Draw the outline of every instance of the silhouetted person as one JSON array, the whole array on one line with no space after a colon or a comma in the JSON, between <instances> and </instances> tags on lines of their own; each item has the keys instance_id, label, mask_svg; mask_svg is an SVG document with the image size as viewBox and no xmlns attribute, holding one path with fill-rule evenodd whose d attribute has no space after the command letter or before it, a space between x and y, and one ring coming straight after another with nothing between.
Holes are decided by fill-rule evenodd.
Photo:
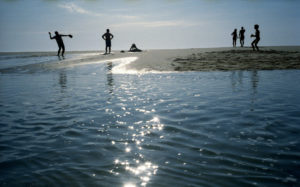
<instances>
[{"instance_id":1,"label":"silhouetted person","mask_svg":"<svg viewBox=\"0 0 300 187\"><path fill-rule=\"evenodd\" d=\"M109 48L109 53L111 53L111 40L112 40L114 36L111 34L109 29L108 28L106 33L102 35L102 38L106 41L105 54L107 54L107 48Z\"/></svg>"},{"instance_id":2,"label":"silhouetted person","mask_svg":"<svg viewBox=\"0 0 300 187\"><path fill-rule=\"evenodd\" d=\"M244 43L245 35L244 35L246 30L242 27L241 28L240 32L239 30L239 35L241 47L245 46L244 45Z\"/></svg>"},{"instance_id":3,"label":"silhouetted person","mask_svg":"<svg viewBox=\"0 0 300 187\"><path fill-rule=\"evenodd\" d=\"M260 31L257 29L259 29L259 25L257 24L253 26L255 27L254 28L256 32L255 31L255 35L251 34L251 37L255 37L255 39L251 44L254 51L255 51L255 47L258 52L259 50L259 49L257 45L260 40Z\"/></svg>"},{"instance_id":4,"label":"silhouetted person","mask_svg":"<svg viewBox=\"0 0 300 187\"><path fill-rule=\"evenodd\" d=\"M64 56L65 48L64 43L62 39L62 37L70 36L68 37L72 38L74 36L70 35L65 35L59 34L56 30L55 32L55 36L52 37L50 31L49 34L51 40L54 39L55 39L57 43L59 48L58 51L57 55L58 57L62 48L62 56Z\"/></svg>"},{"instance_id":5,"label":"silhouetted person","mask_svg":"<svg viewBox=\"0 0 300 187\"><path fill-rule=\"evenodd\" d=\"M233 47L236 47L237 33L237 29L235 29L231 35L232 35L233 39Z\"/></svg>"},{"instance_id":6,"label":"silhouetted person","mask_svg":"<svg viewBox=\"0 0 300 187\"><path fill-rule=\"evenodd\" d=\"M143 51L139 49L135 46L137 45L133 43L131 46L129 51L132 52L141 52Z\"/></svg>"}]
</instances>

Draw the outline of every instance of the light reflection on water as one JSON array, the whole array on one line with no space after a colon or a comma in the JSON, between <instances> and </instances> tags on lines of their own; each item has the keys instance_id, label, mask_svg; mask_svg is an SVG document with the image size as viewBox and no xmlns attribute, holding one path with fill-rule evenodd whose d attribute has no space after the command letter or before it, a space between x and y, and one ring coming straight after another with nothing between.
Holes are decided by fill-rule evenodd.
<instances>
[{"instance_id":1,"label":"light reflection on water","mask_svg":"<svg viewBox=\"0 0 300 187\"><path fill-rule=\"evenodd\" d=\"M60 69L49 72L30 74L4 74L0 76L1 154L1 167L0 184L9 186L24 185L95 186L245 186L296 186L299 181L299 131L300 99L298 98L300 87L294 80L300 78L299 71L245 71L223 72L203 72L148 74L114 74L115 62L100 63L102 64Z\"/></svg>"},{"instance_id":2,"label":"light reflection on water","mask_svg":"<svg viewBox=\"0 0 300 187\"><path fill-rule=\"evenodd\" d=\"M130 160L121 160L117 158L114 162L116 166L110 172L116 175L120 175L118 170L122 169L130 173L135 181L140 181L133 185L139 184L139 186L146 186L151 179L152 175L156 175L158 166L153 163L146 158L142 151L142 147L144 143L144 136L152 134L151 132L163 130L163 124L161 124L158 118L156 116L151 120L147 121L143 127L142 124L143 122L141 121L134 123L134 126L128 126L131 137L131 143L126 142L124 143L125 149L125 154L131 154L134 159ZM115 145L117 143L114 141L112 141L112 145ZM130 184L126 183L125 186ZM129 179L129 181L133 180L133 179Z\"/></svg>"}]
</instances>

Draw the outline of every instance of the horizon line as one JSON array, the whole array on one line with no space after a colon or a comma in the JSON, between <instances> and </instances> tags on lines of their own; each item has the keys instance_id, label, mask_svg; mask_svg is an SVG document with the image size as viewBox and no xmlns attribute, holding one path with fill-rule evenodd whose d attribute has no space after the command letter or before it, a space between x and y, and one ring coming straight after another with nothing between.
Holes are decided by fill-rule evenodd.
<instances>
[{"instance_id":1,"label":"horizon line","mask_svg":"<svg viewBox=\"0 0 300 187\"><path fill-rule=\"evenodd\" d=\"M242 47L238 46L237 47L227 46L221 46L217 47L199 47L181 48L159 48L147 49L143 49L143 51L152 50L176 50L193 49L202 49L227 48L238 49L253 48L250 46L246 46ZM57 53L57 50L53 51L0 51L0 54L11 53ZM98 50L94 49L96 50L81 50L65 51L66 54L69 53L88 52L105 52L105 50ZM275 47L300 47L300 43L299 45L285 45L267 46L260 46L260 48ZM112 52L120 51L124 50L125 52L129 50L125 49L127 50L121 49L114 49L116 50L112 50Z\"/></svg>"}]
</instances>

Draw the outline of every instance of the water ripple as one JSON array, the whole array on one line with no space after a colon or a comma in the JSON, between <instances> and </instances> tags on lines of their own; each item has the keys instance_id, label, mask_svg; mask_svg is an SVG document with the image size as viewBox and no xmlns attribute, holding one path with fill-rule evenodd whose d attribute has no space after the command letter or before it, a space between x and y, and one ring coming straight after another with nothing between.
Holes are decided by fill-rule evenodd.
<instances>
[{"instance_id":1,"label":"water ripple","mask_svg":"<svg viewBox=\"0 0 300 187\"><path fill-rule=\"evenodd\" d=\"M135 186L297 186L300 176L298 170L300 166L299 111L300 101L298 97L300 88L293 80L299 78L299 71L249 72L213 72L166 74L151 74L135 75L113 74L111 70L114 64L110 62L99 64L74 67L70 69L31 74L1 74L0 99L0 148L1 152L0 163L0 185L5 186ZM236 79L244 80L237 83ZM276 79L279 73L281 79ZM253 80L254 75L258 76Z\"/></svg>"}]
</instances>

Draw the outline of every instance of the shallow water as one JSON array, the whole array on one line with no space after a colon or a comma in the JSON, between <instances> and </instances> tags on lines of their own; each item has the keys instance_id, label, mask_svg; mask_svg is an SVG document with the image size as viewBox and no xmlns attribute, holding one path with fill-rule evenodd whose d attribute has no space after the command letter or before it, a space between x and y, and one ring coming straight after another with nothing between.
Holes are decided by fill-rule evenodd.
<instances>
[{"instance_id":1,"label":"shallow water","mask_svg":"<svg viewBox=\"0 0 300 187\"><path fill-rule=\"evenodd\" d=\"M192 72L176 73L114 74L119 66L118 62L89 63L86 65L36 71L30 71L32 61L22 58L22 68L12 68L16 65L4 65L0 67L13 69L9 72L3 71L0 77L0 186L160 186L297 186L300 179L300 140L299 136L300 128L299 70L279 71ZM39 56L37 62L56 63L58 67L66 61L57 61L56 57ZM12 56L10 60L18 65L18 59ZM66 60L79 57L70 55ZM0 63L5 63L7 59L1 58ZM51 58L48 62L46 58Z\"/></svg>"}]
</instances>

